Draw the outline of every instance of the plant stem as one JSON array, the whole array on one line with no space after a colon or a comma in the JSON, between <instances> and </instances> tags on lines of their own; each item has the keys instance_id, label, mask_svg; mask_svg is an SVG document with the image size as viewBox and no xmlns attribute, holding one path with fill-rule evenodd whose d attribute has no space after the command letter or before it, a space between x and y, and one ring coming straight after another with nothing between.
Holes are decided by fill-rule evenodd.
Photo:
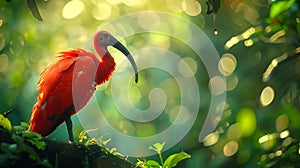
<instances>
[{"instance_id":1,"label":"plant stem","mask_svg":"<svg viewBox=\"0 0 300 168\"><path fill-rule=\"evenodd\" d=\"M159 156L162 167L163 167L163 162L162 153L160 151L158 154Z\"/></svg>"}]
</instances>

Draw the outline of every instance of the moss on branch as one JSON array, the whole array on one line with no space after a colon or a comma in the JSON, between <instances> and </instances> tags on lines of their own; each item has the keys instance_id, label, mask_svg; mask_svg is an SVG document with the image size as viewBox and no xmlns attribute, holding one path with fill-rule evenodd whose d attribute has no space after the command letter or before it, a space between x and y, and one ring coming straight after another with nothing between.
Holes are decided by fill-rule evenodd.
<instances>
[{"instance_id":1,"label":"moss on branch","mask_svg":"<svg viewBox=\"0 0 300 168\"><path fill-rule=\"evenodd\" d=\"M90 145L88 146L75 144L71 144L50 139L46 138L40 138L35 135L28 134L24 136L23 133L17 134L12 131L9 131L3 128L0 128L0 167L101 167L105 167L128 168L135 167L135 164L132 163L124 158L121 158L110 153L105 149L97 145Z\"/></svg>"}]
</instances>

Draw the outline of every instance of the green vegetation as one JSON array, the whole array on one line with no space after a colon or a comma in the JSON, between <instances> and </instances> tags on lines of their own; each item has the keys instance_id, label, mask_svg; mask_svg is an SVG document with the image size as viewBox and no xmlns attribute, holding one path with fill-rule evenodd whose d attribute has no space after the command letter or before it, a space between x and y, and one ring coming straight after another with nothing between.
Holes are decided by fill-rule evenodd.
<instances>
[{"instance_id":1,"label":"green vegetation","mask_svg":"<svg viewBox=\"0 0 300 168\"><path fill-rule=\"evenodd\" d=\"M31 166L37 165L45 167L52 167L48 160L43 158L40 154L35 151L38 150L45 150L47 144L42 140L42 136L39 134L34 132L30 132L26 131L29 125L23 122L19 125L11 127L9 119L5 118L2 114L0 116L3 117L0 122L1 127L0 128L1 141L0 146L0 152L1 150L0 159L0 167L9 167L20 166L20 163L24 162L23 166ZM32 160L33 163L26 165L27 161L25 160Z\"/></svg>"},{"instance_id":2,"label":"green vegetation","mask_svg":"<svg viewBox=\"0 0 300 168\"><path fill-rule=\"evenodd\" d=\"M150 160L144 161L138 160L137 165L143 168L161 168L159 167L166 168L170 168L175 167L178 163L179 162L183 160L191 157L190 155L184 152L177 153L170 155L164 162L162 155L162 150L164 146L165 142L161 143L156 143L149 147L150 150L152 150L156 151L159 157L160 161L160 163L154 160Z\"/></svg>"},{"instance_id":3,"label":"green vegetation","mask_svg":"<svg viewBox=\"0 0 300 168\"><path fill-rule=\"evenodd\" d=\"M10 115L0 114L1 138L8 134L9 139L1 139L0 168L21 156L47 167L60 165L63 152L50 162L35 151L45 151L48 145L40 135L25 131L27 123L37 96L36 86L41 70L50 63L58 52L72 48L83 48L91 35L105 23L110 23L115 19L138 12L155 11L171 13L193 23L203 30L212 42L220 55L226 86L222 91L226 93L225 109L214 132L208 135L202 143L197 140L210 106L212 94L210 87L210 79L203 61L188 46L178 39L153 32L134 34L136 24L148 30L160 24L162 29L186 38L191 38L189 25L170 25L161 21L160 17L134 19L135 23L120 24L116 26L108 25L109 31L118 36L131 52L147 47L155 47L170 51L181 57L189 66L198 83L201 98L199 111L195 122L187 135L173 147L165 151L164 144L158 143L149 148L158 154L159 161L155 160L157 156L151 156L140 159L137 164L146 167L173 167L177 165L184 167L206 167L210 168L221 167L300 167L300 161L300 58L300 4L298 0L260 0L238 1L208 0L208 6L205 0L167 0L163 1L129 0L63 0L34 1L0 0L0 112L15 109ZM149 97L155 87L163 90L168 101L160 116L152 122L147 123L130 121L119 112L112 99L111 84L100 85L95 95L105 117L116 130L131 136L144 137L154 135L172 126L181 107L180 91L176 80L166 71L155 69L143 69L140 73L140 84L129 87L128 96L118 86L116 91L128 97L134 106L142 110L149 108L151 104ZM79 145L86 146L96 145L105 148L111 138L109 132L99 139L88 137L89 131L83 131L80 119L74 117L74 134ZM46 138L67 142L67 134L64 124ZM105 153L119 156L123 159L117 148L110 148ZM121 64L122 60L112 48L111 52L117 62L117 69ZM137 158L128 158L131 162L135 162ZM151 60L154 64L162 60ZM94 132L102 129L93 127ZM135 35L123 37L126 33ZM190 111L186 110L187 119ZM204 39L199 39L199 45ZM181 64L173 66L179 68ZM163 156L169 156L165 160Z\"/></svg>"}]
</instances>

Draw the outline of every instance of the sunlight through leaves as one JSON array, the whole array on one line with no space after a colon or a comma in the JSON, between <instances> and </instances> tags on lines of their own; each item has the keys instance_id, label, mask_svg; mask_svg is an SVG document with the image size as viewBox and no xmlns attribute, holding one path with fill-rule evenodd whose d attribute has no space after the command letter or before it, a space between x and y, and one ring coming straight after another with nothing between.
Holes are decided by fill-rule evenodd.
<instances>
[{"instance_id":1,"label":"sunlight through leaves","mask_svg":"<svg viewBox=\"0 0 300 168\"><path fill-rule=\"evenodd\" d=\"M236 141L230 141L227 143L226 144L223 149L223 152L225 156L229 157L235 154L238 150L239 145L238 144Z\"/></svg>"},{"instance_id":2,"label":"sunlight through leaves","mask_svg":"<svg viewBox=\"0 0 300 168\"><path fill-rule=\"evenodd\" d=\"M64 7L62 13L63 18L68 19L72 19L78 16L84 9L84 5L82 1L78 0L72 0L68 2Z\"/></svg>"},{"instance_id":3,"label":"sunlight through leaves","mask_svg":"<svg viewBox=\"0 0 300 168\"><path fill-rule=\"evenodd\" d=\"M261 93L260 98L261 105L265 107L266 106L267 106L273 101L275 97L275 93L272 87L270 86L266 86L268 87L265 87Z\"/></svg>"}]
</instances>

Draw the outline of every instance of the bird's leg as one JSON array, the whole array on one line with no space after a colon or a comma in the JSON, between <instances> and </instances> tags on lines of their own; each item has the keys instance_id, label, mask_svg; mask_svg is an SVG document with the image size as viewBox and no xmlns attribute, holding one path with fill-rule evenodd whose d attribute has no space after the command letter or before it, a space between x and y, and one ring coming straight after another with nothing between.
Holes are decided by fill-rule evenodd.
<instances>
[{"instance_id":1,"label":"bird's leg","mask_svg":"<svg viewBox=\"0 0 300 168\"><path fill-rule=\"evenodd\" d=\"M66 119L66 123L69 137L69 140L74 143L74 141L72 129L72 121L70 116L69 115Z\"/></svg>"}]
</instances>

